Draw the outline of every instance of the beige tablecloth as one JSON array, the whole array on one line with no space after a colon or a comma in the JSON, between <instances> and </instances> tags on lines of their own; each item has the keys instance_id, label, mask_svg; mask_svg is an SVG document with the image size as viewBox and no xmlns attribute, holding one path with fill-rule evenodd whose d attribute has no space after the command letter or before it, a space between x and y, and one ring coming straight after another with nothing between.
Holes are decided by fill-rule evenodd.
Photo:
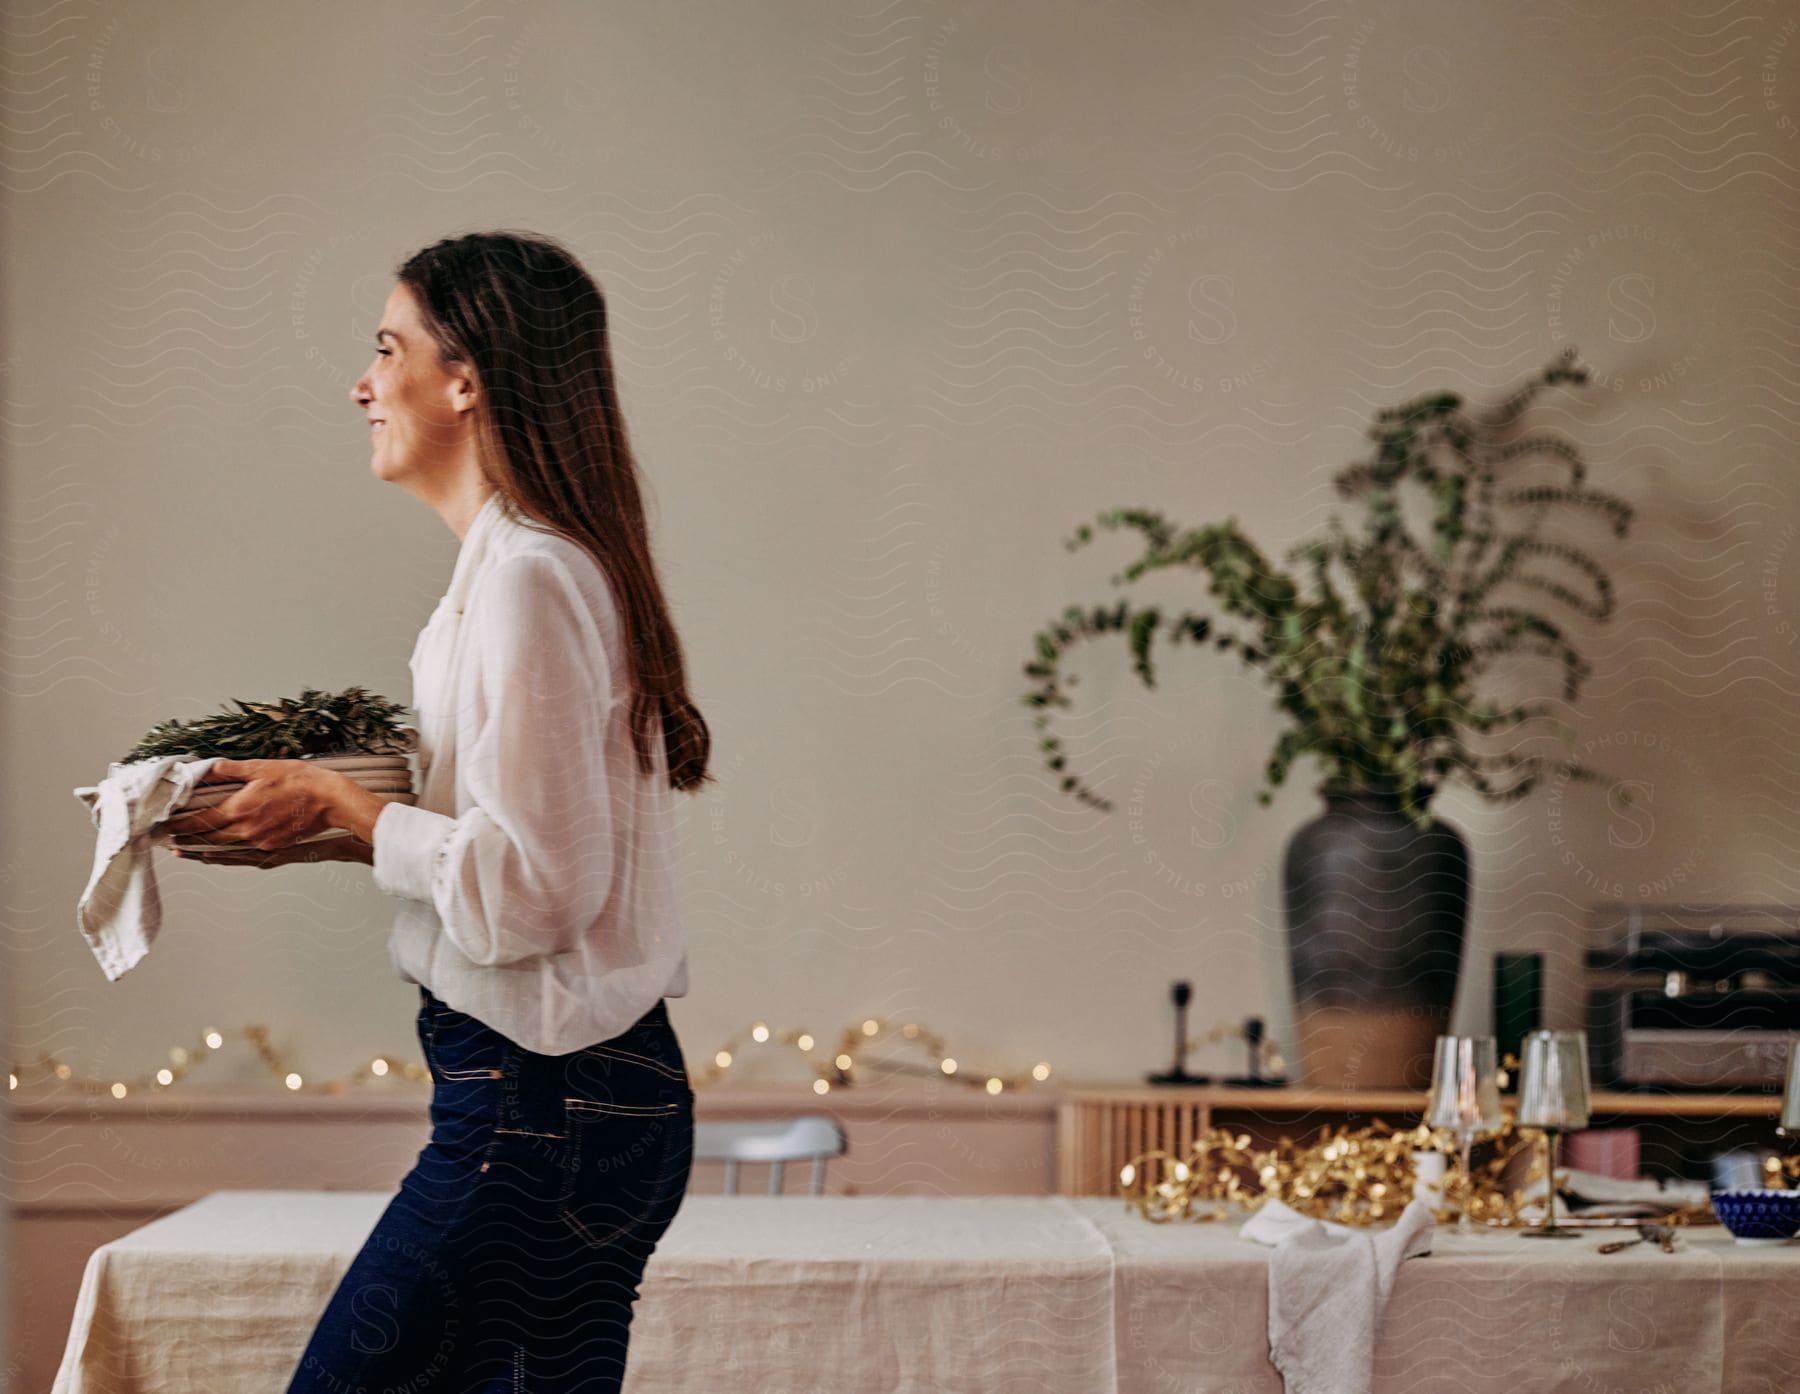
<instances>
[{"instance_id":1,"label":"beige tablecloth","mask_svg":"<svg viewBox=\"0 0 1800 1394\"><path fill-rule=\"evenodd\" d=\"M1800 1243L1768 1247L1738 1246L1721 1226L1683 1229L1675 1255L1645 1244L1608 1256L1597 1245L1629 1230L1558 1240L1491 1231L1466 1237L1440 1225L1430 1255L1402 1263L1377 1339L1373 1389L1383 1394L1800 1394ZM1116 1259L1117 1390L1218 1394L1282 1394L1282 1381L1267 1359L1267 1251L1236 1237L1237 1224L1148 1222L1120 1201L1081 1197L1070 1202L1104 1233Z\"/></svg>"},{"instance_id":2,"label":"beige tablecloth","mask_svg":"<svg viewBox=\"0 0 1800 1394\"><path fill-rule=\"evenodd\" d=\"M922 1394L1282 1394L1266 1346L1267 1250L1236 1237L1235 1225L1151 1225L1117 1200L1055 1197L787 1197L690 1195L652 1259L634 1321L628 1394L786 1394L799 1388ZM1438 1231L1433 1255L1404 1263L1378 1336L1377 1394L1547 1394L1623 1390L1641 1394L1784 1394L1800 1387L1800 1245L1748 1249L1711 1227L1686 1231L1675 1256L1645 1246L1601 1257L1597 1237L1560 1241ZM223 1191L97 1250L89 1262L55 1394L248 1394L282 1388L327 1298L389 1198L385 1193Z\"/></svg>"},{"instance_id":3,"label":"beige tablecloth","mask_svg":"<svg viewBox=\"0 0 1800 1394\"><path fill-rule=\"evenodd\" d=\"M1051 1197L846 1197L689 1195L650 1261L634 1317L626 1389L631 1394L828 1390L969 1394L1103 1394L1113 1388L1111 1252L1101 1235L1067 1200ZM379 1193L221 1191L97 1250L88 1264L55 1394L263 1394L284 1388L317 1317L390 1197Z\"/></svg>"}]
</instances>

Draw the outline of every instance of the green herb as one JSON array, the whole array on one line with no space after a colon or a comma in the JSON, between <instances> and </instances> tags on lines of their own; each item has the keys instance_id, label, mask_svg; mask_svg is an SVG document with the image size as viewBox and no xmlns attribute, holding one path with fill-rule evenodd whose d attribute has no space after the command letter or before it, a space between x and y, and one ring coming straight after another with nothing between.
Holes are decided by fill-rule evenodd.
<instances>
[{"instance_id":1,"label":"green herb","mask_svg":"<svg viewBox=\"0 0 1800 1394\"><path fill-rule=\"evenodd\" d=\"M1547 656L1562 669L1562 698L1573 702L1589 670L1561 626L1503 587L1527 590L1598 622L1613 612L1612 586L1600 566L1581 549L1539 536L1544 516L1553 508L1599 516L1622 538L1633 516L1628 502L1587 485L1585 463L1575 445L1559 436L1519 428L1528 405L1549 386L1588 382L1571 348L1492 411L1473 418L1455 393L1437 392L1378 412L1369 431L1374 453L1334 476L1338 493L1363 505L1362 532L1353 536L1337 518L1286 554L1298 576L1271 565L1231 520L1186 531L1150 510L1125 508L1098 514L1100 527L1136 529L1147 540L1144 555L1111 580L1120 585L1157 569L1187 565L1205 570L1219 611L1238 620L1239 633L1223 633L1214 617L1185 611L1168 618L1157 605L1072 606L1035 637L1036 658L1023 668L1038 684L1027 696L1047 766L1063 775L1060 788L1103 810L1113 806L1068 770L1062 744L1047 731L1051 707L1070 707L1060 663L1073 643L1116 630L1126 635L1135 673L1153 689L1152 646L1159 627L1171 642L1213 643L1264 674L1290 724L1276 742L1258 798L1266 806L1296 760L1311 753L1333 782L1392 791L1416 822L1427 823L1429 800L1444 781L1458 778L1492 801L1519 799L1552 771L1572 781L1605 778L1577 761L1475 748L1470 739L1505 732L1516 742L1541 721L1555 725L1545 701L1501 705L1478 696L1474 684L1496 660L1514 653ZM1405 489L1413 489L1430 520L1428 538L1415 537L1402 504ZM1096 535L1085 524L1064 545L1074 551Z\"/></svg>"},{"instance_id":2,"label":"green herb","mask_svg":"<svg viewBox=\"0 0 1800 1394\"><path fill-rule=\"evenodd\" d=\"M184 723L176 719L160 723L125 756L121 764L176 754L237 759L279 759L347 753L399 753L412 749L415 738L411 729L399 726L394 718L407 709L354 687L335 694L308 687L298 698L253 704L234 699L238 709Z\"/></svg>"}]
</instances>

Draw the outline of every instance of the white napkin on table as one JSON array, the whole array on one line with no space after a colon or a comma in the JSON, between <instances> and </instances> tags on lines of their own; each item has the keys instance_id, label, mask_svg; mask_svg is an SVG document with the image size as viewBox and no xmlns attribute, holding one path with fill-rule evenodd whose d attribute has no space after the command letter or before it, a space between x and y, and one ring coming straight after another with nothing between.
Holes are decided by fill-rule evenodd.
<instances>
[{"instance_id":1,"label":"white napkin on table","mask_svg":"<svg viewBox=\"0 0 1800 1394\"><path fill-rule=\"evenodd\" d=\"M1282 1375L1287 1394L1370 1394L1375 1336L1401 1261L1431 1251L1435 1220L1432 1210L1418 1199L1409 1202L1392 1228L1373 1233L1304 1216L1279 1200L1269 1200L1240 1228L1240 1236L1271 1246L1268 1285L1270 1359Z\"/></svg>"},{"instance_id":2,"label":"white napkin on table","mask_svg":"<svg viewBox=\"0 0 1800 1394\"><path fill-rule=\"evenodd\" d=\"M108 774L98 785L75 788L72 793L86 804L98 832L93 870L76 909L79 928L109 980L116 980L145 956L161 925L161 905L153 864L154 845L168 836L153 831L155 825L174 815L218 758L173 755L127 763L111 762Z\"/></svg>"}]
</instances>

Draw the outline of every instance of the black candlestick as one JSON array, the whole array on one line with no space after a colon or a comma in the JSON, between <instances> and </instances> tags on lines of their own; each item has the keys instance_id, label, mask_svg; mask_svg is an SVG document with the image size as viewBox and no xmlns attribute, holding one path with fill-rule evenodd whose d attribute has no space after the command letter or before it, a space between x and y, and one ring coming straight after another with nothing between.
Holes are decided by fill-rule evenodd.
<instances>
[{"instance_id":1,"label":"black candlestick","mask_svg":"<svg viewBox=\"0 0 1800 1394\"><path fill-rule=\"evenodd\" d=\"M1228 1078L1221 1082L1228 1086L1237 1087L1282 1087L1288 1082L1285 1076L1265 1076L1262 1071L1261 1047L1265 1034L1265 1026L1261 1018L1252 1017L1245 1020L1242 1038L1246 1042L1248 1051L1248 1073L1244 1076Z\"/></svg>"},{"instance_id":2,"label":"black candlestick","mask_svg":"<svg viewBox=\"0 0 1800 1394\"><path fill-rule=\"evenodd\" d=\"M1172 983L1171 994L1175 1007L1175 1048L1172 1068L1167 1072L1148 1074L1145 1079L1152 1084L1202 1085L1211 1083L1211 1076L1188 1073L1185 1064L1187 1053L1187 1009L1191 996L1191 984L1185 981Z\"/></svg>"}]
</instances>

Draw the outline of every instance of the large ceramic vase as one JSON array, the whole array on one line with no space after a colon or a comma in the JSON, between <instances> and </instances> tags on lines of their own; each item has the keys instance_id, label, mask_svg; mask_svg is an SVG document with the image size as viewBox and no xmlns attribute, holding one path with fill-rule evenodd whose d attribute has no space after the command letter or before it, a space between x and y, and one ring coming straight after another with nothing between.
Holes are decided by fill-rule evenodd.
<instances>
[{"instance_id":1,"label":"large ceramic vase","mask_svg":"<svg viewBox=\"0 0 1800 1394\"><path fill-rule=\"evenodd\" d=\"M1295 832L1285 854L1283 890L1301 1080L1315 1088L1428 1088L1436 1035L1447 1032L1465 936L1469 887L1467 844L1455 829L1435 818L1422 829L1402 811L1397 791L1325 784L1325 811Z\"/></svg>"}]
</instances>

